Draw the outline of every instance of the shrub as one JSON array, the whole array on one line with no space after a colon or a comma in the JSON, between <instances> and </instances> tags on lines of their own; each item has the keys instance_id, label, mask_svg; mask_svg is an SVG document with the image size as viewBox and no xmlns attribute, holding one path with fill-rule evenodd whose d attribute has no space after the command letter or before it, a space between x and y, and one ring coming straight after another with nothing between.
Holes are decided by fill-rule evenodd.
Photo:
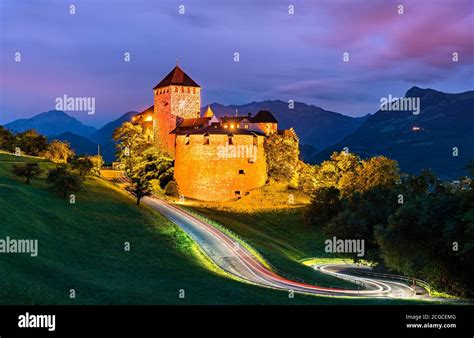
<instances>
[{"instance_id":1,"label":"shrub","mask_svg":"<svg viewBox=\"0 0 474 338\"><path fill-rule=\"evenodd\" d=\"M178 197L179 195L179 190L178 185L176 181L169 181L165 188L165 195L169 196Z\"/></svg>"}]
</instances>

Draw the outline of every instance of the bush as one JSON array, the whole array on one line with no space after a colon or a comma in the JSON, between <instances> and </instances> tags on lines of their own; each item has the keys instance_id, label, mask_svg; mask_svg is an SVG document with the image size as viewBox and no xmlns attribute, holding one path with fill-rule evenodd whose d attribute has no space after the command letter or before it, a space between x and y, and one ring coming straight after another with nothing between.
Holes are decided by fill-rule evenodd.
<instances>
[{"instance_id":1,"label":"bush","mask_svg":"<svg viewBox=\"0 0 474 338\"><path fill-rule=\"evenodd\" d=\"M169 181L165 188L165 195L169 196L178 197L179 195L179 190L178 185L176 181Z\"/></svg>"}]
</instances>

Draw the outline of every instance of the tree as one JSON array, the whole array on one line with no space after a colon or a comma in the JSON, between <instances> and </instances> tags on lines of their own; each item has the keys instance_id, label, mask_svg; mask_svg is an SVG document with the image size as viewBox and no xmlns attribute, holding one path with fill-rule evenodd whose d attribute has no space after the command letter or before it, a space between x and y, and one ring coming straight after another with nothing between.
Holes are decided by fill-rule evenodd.
<instances>
[{"instance_id":1,"label":"tree","mask_svg":"<svg viewBox=\"0 0 474 338\"><path fill-rule=\"evenodd\" d=\"M13 165L12 170L13 174L17 176L25 177L26 179L26 184L30 184L30 180L38 176L42 173L42 171L37 163L32 162L28 162L22 165Z\"/></svg>"},{"instance_id":2,"label":"tree","mask_svg":"<svg viewBox=\"0 0 474 338\"><path fill-rule=\"evenodd\" d=\"M91 174L92 171L94 167L94 164L89 157L80 157L75 159L71 162L71 164L72 168L78 171L79 175L82 179L85 179L85 176Z\"/></svg>"},{"instance_id":3,"label":"tree","mask_svg":"<svg viewBox=\"0 0 474 338\"><path fill-rule=\"evenodd\" d=\"M69 158L74 155L74 151L70 147L69 143L57 140L54 140L48 144L46 151L45 151L40 154L47 159L53 162L58 163L67 163Z\"/></svg>"},{"instance_id":4,"label":"tree","mask_svg":"<svg viewBox=\"0 0 474 338\"><path fill-rule=\"evenodd\" d=\"M36 156L40 156L38 155L46 150L48 145L47 140L45 136L41 135L33 129L30 129L16 135L17 141L16 139L17 145L21 150L23 152L29 155Z\"/></svg>"},{"instance_id":5,"label":"tree","mask_svg":"<svg viewBox=\"0 0 474 338\"><path fill-rule=\"evenodd\" d=\"M304 219L306 224L314 225L323 226L339 213L341 209L340 193L338 189L334 187L323 187L315 190L312 196L310 204L304 214Z\"/></svg>"},{"instance_id":6,"label":"tree","mask_svg":"<svg viewBox=\"0 0 474 338\"><path fill-rule=\"evenodd\" d=\"M104 160L103 160L102 156L98 155L92 155L94 156L89 156L88 158L91 162L93 165L91 172L93 175L100 176L101 174L100 170L104 164Z\"/></svg>"},{"instance_id":7,"label":"tree","mask_svg":"<svg viewBox=\"0 0 474 338\"><path fill-rule=\"evenodd\" d=\"M10 152L13 152L15 147L15 135L7 129L2 126L0 126L0 149L3 150Z\"/></svg>"},{"instance_id":8,"label":"tree","mask_svg":"<svg viewBox=\"0 0 474 338\"><path fill-rule=\"evenodd\" d=\"M82 190L82 182L80 177L69 172L65 170L65 172L58 175L51 181L52 185L52 189L61 193L65 199L68 195L68 194L76 192Z\"/></svg>"},{"instance_id":9,"label":"tree","mask_svg":"<svg viewBox=\"0 0 474 338\"><path fill-rule=\"evenodd\" d=\"M55 168L49 170L47 176L47 182L51 183L55 182L58 177L67 173L68 172L67 167L66 165L60 165Z\"/></svg>"},{"instance_id":10,"label":"tree","mask_svg":"<svg viewBox=\"0 0 474 338\"><path fill-rule=\"evenodd\" d=\"M317 187L334 187L338 189L343 196L349 195L351 193L355 190L355 180L357 168L361 165L360 157L352 153L340 152L341 153L334 152L331 156L329 160L324 161L321 165L316 167L316 177Z\"/></svg>"},{"instance_id":11,"label":"tree","mask_svg":"<svg viewBox=\"0 0 474 338\"><path fill-rule=\"evenodd\" d=\"M369 190L376 187L393 188L396 184L400 182L400 172L397 161L388 158L383 156L376 156L378 157L373 157L366 160L362 160L361 165L356 168L355 183L354 185L356 190L361 192Z\"/></svg>"},{"instance_id":12,"label":"tree","mask_svg":"<svg viewBox=\"0 0 474 338\"><path fill-rule=\"evenodd\" d=\"M152 195L152 190L150 182L143 177L143 176L136 175L131 178L131 182L125 189L132 195L136 198L136 204L139 205L142 198L148 196Z\"/></svg>"},{"instance_id":13,"label":"tree","mask_svg":"<svg viewBox=\"0 0 474 338\"><path fill-rule=\"evenodd\" d=\"M149 146L143 133L142 127L139 125L135 125L129 122L125 122L113 132L113 139L117 142L116 147L118 150L117 155L120 160L125 163L125 168L128 173L134 172L134 168L142 159L141 157L144 150Z\"/></svg>"},{"instance_id":14,"label":"tree","mask_svg":"<svg viewBox=\"0 0 474 338\"><path fill-rule=\"evenodd\" d=\"M303 191L311 195L317 187L317 179L316 177L317 167L313 165L307 164L299 160L298 171L298 188Z\"/></svg>"},{"instance_id":15,"label":"tree","mask_svg":"<svg viewBox=\"0 0 474 338\"><path fill-rule=\"evenodd\" d=\"M174 175L174 163L172 159L165 156L154 147L151 147L143 152L142 162L136 165L135 170L145 177L144 178L150 181L155 179L159 180L160 189L164 189L168 183L168 182L172 180Z\"/></svg>"},{"instance_id":16,"label":"tree","mask_svg":"<svg viewBox=\"0 0 474 338\"><path fill-rule=\"evenodd\" d=\"M299 154L298 141L292 137L273 133L265 141L264 146L266 154L268 173L269 177L279 180L286 181L291 181L296 173L299 160Z\"/></svg>"}]
</instances>

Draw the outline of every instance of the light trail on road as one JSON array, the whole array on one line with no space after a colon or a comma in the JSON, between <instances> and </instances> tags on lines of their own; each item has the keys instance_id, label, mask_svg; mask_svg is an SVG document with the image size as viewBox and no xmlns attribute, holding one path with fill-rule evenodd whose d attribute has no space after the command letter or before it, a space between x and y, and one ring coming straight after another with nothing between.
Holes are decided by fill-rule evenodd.
<instances>
[{"instance_id":1,"label":"light trail on road","mask_svg":"<svg viewBox=\"0 0 474 338\"><path fill-rule=\"evenodd\" d=\"M326 287L292 281L277 274L269 269L252 253L232 237L223 231L185 210L165 201L157 196L143 198L143 203L156 210L183 229L202 249L218 267L241 280L265 287L308 294L313 294L329 296L384 297L397 297L407 298L416 296L414 289L402 283L378 278L354 276L346 271L347 267L355 268L355 266L343 264L339 265L331 264L315 266L316 270L329 275L346 280L363 287L363 290ZM122 172L116 171L114 178L125 184L130 183Z\"/></svg>"}]
</instances>

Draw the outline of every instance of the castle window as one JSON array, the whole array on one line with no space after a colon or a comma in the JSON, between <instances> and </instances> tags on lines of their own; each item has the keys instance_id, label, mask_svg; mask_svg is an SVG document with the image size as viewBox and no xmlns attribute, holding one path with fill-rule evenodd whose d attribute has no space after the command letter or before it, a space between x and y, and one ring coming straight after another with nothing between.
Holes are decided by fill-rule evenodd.
<instances>
[{"instance_id":1,"label":"castle window","mask_svg":"<svg viewBox=\"0 0 474 338\"><path fill-rule=\"evenodd\" d=\"M235 195L239 196L242 194L240 193L242 192L238 191L233 192L235 193Z\"/></svg>"},{"instance_id":2,"label":"castle window","mask_svg":"<svg viewBox=\"0 0 474 338\"><path fill-rule=\"evenodd\" d=\"M241 169L240 168L239 173L240 175L244 175L245 174L245 170Z\"/></svg>"},{"instance_id":3,"label":"castle window","mask_svg":"<svg viewBox=\"0 0 474 338\"><path fill-rule=\"evenodd\" d=\"M189 94L190 92L190 88L188 86L187 91Z\"/></svg>"},{"instance_id":4,"label":"castle window","mask_svg":"<svg viewBox=\"0 0 474 338\"><path fill-rule=\"evenodd\" d=\"M208 134L205 134L204 137L203 141L203 145L209 145L210 143L210 138Z\"/></svg>"},{"instance_id":5,"label":"castle window","mask_svg":"<svg viewBox=\"0 0 474 338\"><path fill-rule=\"evenodd\" d=\"M175 92L178 92L178 87L175 87Z\"/></svg>"},{"instance_id":6,"label":"castle window","mask_svg":"<svg viewBox=\"0 0 474 338\"><path fill-rule=\"evenodd\" d=\"M233 140L233 136L229 136L228 139L228 143L229 145L233 145L234 144Z\"/></svg>"},{"instance_id":7,"label":"castle window","mask_svg":"<svg viewBox=\"0 0 474 338\"><path fill-rule=\"evenodd\" d=\"M184 87L181 87L181 93L184 93Z\"/></svg>"},{"instance_id":8,"label":"castle window","mask_svg":"<svg viewBox=\"0 0 474 338\"><path fill-rule=\"evenodd\" d=\"M189 145L190 141L189 135L186 135L185 138L185 145Z\"/></svg>"},{"instance_id":9,"label":"castle window","mask_svg":"<svg viewBox=\"0 0 474 338\"><path fill-rule=\"evenodd\" d=\"M248 123L247 125L246 123L244 126L245 129L248 129L249 127Z\"/></svg>"},{"instance_id":10,"label":"castle window","mask_svg":"<svg viewBox=\"0 0 474 338\"><path fill-rule=\"evenodd\" d=\"M255 134L253 137L253 144L254 146L258 146L258 138Z\"/></svg>"},{"instance_id":11,"label":"castle window","mask_svg":"<svg viewBox=\"0 0 474 338\"><path fill-rule=\"evenodd\" d=\"M197 93L196 92L196 88L193 88L193 94Z\"/></svg>"}]
</instances>

